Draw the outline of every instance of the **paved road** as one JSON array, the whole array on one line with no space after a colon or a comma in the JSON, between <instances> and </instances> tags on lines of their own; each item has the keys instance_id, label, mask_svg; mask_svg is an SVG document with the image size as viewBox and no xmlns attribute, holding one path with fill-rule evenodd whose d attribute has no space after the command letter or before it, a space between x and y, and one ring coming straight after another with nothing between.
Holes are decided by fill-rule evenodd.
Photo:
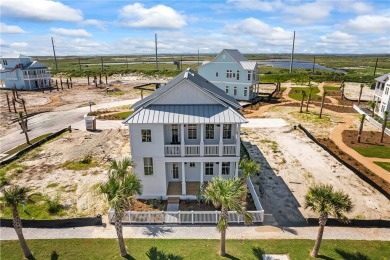
<instances>
[{"instance_id":1,"label":"paved road","mask_svg":"<svg viewBox=\"0 0 390 260\"><path fill-rule=\"evenodd\" d=\"M69 126L70 124L74 128L80 128L85 127L84 120L83 116L89 112L89 107L82 107L73 110L57 112L51 112L39 114L29 118L28 123L30 131L29 132L29 138L32 139L41 135L60 130ZM18 128L17 131L7 135L0 138L0 154L15 147L21 144L25 143L25 137ZM131 100L120 101L100 104L93 107L95 109L107 108L125 105L130 105L134 103L140 99L129 99Z\"/></svg>"}]
</instances>

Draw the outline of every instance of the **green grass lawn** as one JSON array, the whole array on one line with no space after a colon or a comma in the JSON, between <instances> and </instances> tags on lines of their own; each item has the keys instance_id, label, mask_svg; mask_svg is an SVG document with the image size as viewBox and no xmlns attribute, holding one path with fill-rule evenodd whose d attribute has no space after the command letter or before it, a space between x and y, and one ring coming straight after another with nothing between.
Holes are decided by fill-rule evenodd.
<instances>
[{"instance_id":1,"label":"green grass lawn","mask_svg":"<svg viewBox=\"0 0 390 260\"><path fill-rule=\"evenodd\" d=\"M126 244L129 255L128 259L224 259L217 254L219 244L219 240L187 240L165 239L127 239ZM36 259L124 259L119 256L119 248L115 239L62 239L60 240L31 240L27 241L33 254ZM274 240L228 240L226 249L227 255L226 259L261 259L262 253L284 254L288 254L291 259L313 259L308 255L314 244L313 240ZM390 242L376 241L356 241L334 240L324 240L321 246L320 253L323 259L390 259ZM18 241L1 241L1 259L22 259L22 252Z\"/></svg>"},{"instance_id":2,"label":"green grass lawn","mask_svg":"<svg viewBox=\"0 0 390 260\"><path fill-rule=\"evenodd\" d=\"M338 86L330 85L325 85L324 88L325 91L338 91L339 89L339 87Z\"/></svg>"},{"instance_id":3,"label":"green grass lawn","mask_svg":"<svg viewBox=\"0 0 390 260\"><path fill-rule=\"evenodd\" d=\"M305 91L306 95L305 97L305 101L306 101L309 93L309 89L308 87L306 88L292 88L289 94L289 97L298 101L300 101L302 98L302 91ZM312 93L311 96L311 100L321 100L321 97L316 94L319 93L319 89L317 87L313 87Z\"/></svg>"},{"instance_id":4,"label":"green grass lawn","mask_svg":"<svg viewBox=\"0 0 390 260\"><path fill-rule=\"evenodd\" d=\"M389 172L390 172L390 163L388 162L373 162L376 164Z\"/></svg>"},{"instance_id":5,"label":"green grass lawn","mask_svg":"<svg viewBox=\"0 0 390 260\"><path fill-rule=\"evenodd\" d=\"M128 111L124 112L121 112L113 114L109 115L113 117L114 117L118 120L123 120L130 116L134 111Z\"/></svg>"},{"instance_id":6,"label":"green grass lawn","mask_svg":"<svg viewBox=\"0 0 390 260\"><path fill-rule=\"evenodd\" d=\"M367 157L384 158L390 159L390 150L388 147L379 145L371 145L373 146L363 148L359 147L352 148L362 155Z\"/></svg>"},{"instance_id":7,"label":"green grass lawn","mask_svg":"<svg viewBox=\"0 0 390 260\"><path fill-rule=\"evenodd\" d=\"M20 151L29 146L27 143L25 143L23 144L18 146L8 151L7 152L8 156L10 156ZM32 144L36 144L34 143L38 142L43 139L52 134L53 133L48 133L30 140L31 145Z\"/></svg>"}]
</instances>

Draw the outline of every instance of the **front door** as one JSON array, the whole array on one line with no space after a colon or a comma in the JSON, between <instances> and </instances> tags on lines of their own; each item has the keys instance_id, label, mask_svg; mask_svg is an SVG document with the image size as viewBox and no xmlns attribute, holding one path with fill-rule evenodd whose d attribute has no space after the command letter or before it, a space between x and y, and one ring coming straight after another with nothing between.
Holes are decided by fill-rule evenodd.
<instances>
[{"instance_id":1,"label":"front door","mask_svg":"<svg viewBox=\"0 0 390 260\"><path fill-rule=\"evenodd\" d=\"M173 163L172 166L172 178L176 180L179 179L179 172L178 163Z\"/></svg>"},{"instance_id":2,"label":"front door","mask_svg":"<svg viewBox=\"0 0 390 260\"><path fill-rule=\"evenodd\" d=\"M172 144L176 144L180 143L178 141L178 125L176 124L174 125L172 125Z\"/></svg>"}]
</instances>

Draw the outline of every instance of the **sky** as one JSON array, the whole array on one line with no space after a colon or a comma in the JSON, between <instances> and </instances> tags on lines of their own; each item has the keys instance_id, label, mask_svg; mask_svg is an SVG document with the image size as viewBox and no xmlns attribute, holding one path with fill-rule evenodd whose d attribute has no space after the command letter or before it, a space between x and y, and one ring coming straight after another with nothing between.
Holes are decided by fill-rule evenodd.
<instances>
[{"instance_id":1,"label":"sky","mask_svg":"<svg viewBox=\"0 0 390 260\"><path fill-rule=\"evenodd\" d=\"M0 38L1 56L20 54L35 56L53 55L51 41L53 36L58 56L73 55L105 55L114 54L129 55L154 53L154 38L157 33L159 54L182 53L217 53L225 48L237 49L243 53L291 53L293 32L296 31L295 53L320 54L353 54L390 53L390 1L328 0L305 1L299 0L276 0L272 1L260 0L170 0L166 1L88 0L0 0L0 7Z\"/></svg>"}]
</instances>

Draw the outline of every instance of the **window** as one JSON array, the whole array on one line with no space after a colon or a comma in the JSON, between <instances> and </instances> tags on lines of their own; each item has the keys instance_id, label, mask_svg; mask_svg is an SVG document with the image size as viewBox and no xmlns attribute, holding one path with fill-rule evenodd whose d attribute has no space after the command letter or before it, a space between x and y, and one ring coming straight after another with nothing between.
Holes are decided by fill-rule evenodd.
<instances>
[{"instance_id":1,"label":"window","mask_svg":"<svg viewBox=\"0 0 390 260\"><path fill-rule=\"evenodd\" d=\"M251 76L252 72L250 71L248 71L248 80L250 81L251 80Z\"/></svg>"},{"instance_id":2,"label":"window","mask_svg":"<svg viewBox=\"0 0 390 260\"><path fill-rule=\"evenodd\" d=\"M388 95L389 91L389 89L390 87L386 87L385 90L385 95Z\"/></svg>"},{"instance_id":3,"label":"window","mask_svg":"<svg viewBox=\"0 0 390 260\"><path fill-rule=\"evenodd\" d=\"M218 72L216 72L216 77L218 77Z\"/></svg>"},{"instance_id":4,"label":"window","mask_svg":"<svg viewBox=\"0 0 390 260\"><path fill-rule=\"evenodd\" d=\"M173 179L178 179L179 177L179 170L178 165L177 163L173 163L172 166L172 175Z\"/></svg>"},{"instance_id":5,"label":"window","mask_svg":"<svg viewBox=\"0 0 390 260\"><path fill-rule=\"evenodd\" d=\"M197 139L197 125L195 124L189 124L188 127L188 139Z\"/></svg>"},{"instance_id":6,"label":"window","mask_svg":"<svg viewBox=\"0 0 390 260\"><path fill-rule=\"evenodd\" d=\"M240 78L240 75L238 69L237 71L237 80L241 79Z\"/></svg>"},{"instance_id":7,"label":"window","mask_svg":"<svg viewBox=\"0 0 390 260\"><path fill-rule=\"evenodd\" d=\"M384 112L385 111L386 103L382 103L381 110L381 112Z\"/></svg>"},{"instance_id":8,"label":"window","mask_svg":"<svg viewBox=\"0 0 390 260\"><path fill-rule=\"evenodd\" d=\"M227 70L226 77L229 78L229 70Z\"/></svg>"},{"instance_id":9,"label":"window","mask_svg":"<svg viewBox=\"0 0 390 260\"><path fill-rule=\"evenodd\" d=\"M234 74L233 75L232 70L227 70L226 78L227 77L228 78L232 78L232 77Z\"/></svg>"},{"instance_id":10,"label":"window","mask_svg":"<svg viewBox=\"0 0 390 260\"><path fill-rule=\"evenodd\" d=\"M223 124L223 139L231 139L232 129L232 125L230 124Z\"/></svg>"},{"instance_id":11,"label":"window","mask_svg":"<svg viewBox=\"0 0 390 260\"><path fill-rule=\"evenodd\" d=\"M206 139L214 139L214 125L212 124L206 124Z\"/></svg>"},{"instance_id":12,"label":"window","mask_svg":"<svg viewBox=\"0 0 390 260\"><path fill-rule=\"evenodd\" d=\"M214 167L213 168L213 163L209 162L207 163L205 163L205 175L213 175L213 171Z\"/></svg>"},{"instance_id":13,"label":"window","mask_svg":"<svg viewBox=\"0 0 390 260\"><path fill-rule=\"evenodd\" d=\"M234 86L234 96L238 95L237 94L237 88L238 87Z\"/></svg>"},{"instance_id":14,"label":"window","mask_svg":"<svg viewBox=\"0 0 390 260\"><path fill-rule=\"evenodd\" d=\"M226 89L225 91L228 95L229 91L229 86L226 86Z\"/></svg>"},{"instance_id":15,"label":"window","mask_svg":"<svg viewBox=\"0 0 390 260\"><path fill-rule=\"evenodd\" d=\"M3 65L8 65L7 60L5 59L3 59Z\"/></svg>"},{"instance_id":16,"label":"window","mask_svg":"<svg viewBox=\"0 0 390 260\"><path fill-rule=\"evenodd\" d=\"M232 74L233 78L235 78L235 73Z\"/></svg>"},{"instance_id":17,"label":"window","mask_svg":"<svg viewBox=\"0 0 390 260\"><path fill-rule=\"evenodd\" d=\"M153 175L153 159L150 157L145 157L144 159L143 157L144 163L144 174L147 175Z\"/></svg>"},{"instance_id":18,"label":"window","mask_svg":"<svg viewBox=\"0 0 390 260\"><path fill-rule=\"evenodd\" d=\"M244 89L244 96L246 97L247 96L248 88L246 86Z\"/></svg>"},{"instance_id":19,"label":"window","mask_svg":"<svg viewBox=\"0 0 390 260\"><path fill-rule=\"evenodd\" d=\"M152 141L151 136L151 130L149 129L143 129L141 130L142 138L142 142L150 142Z\"/></svg>"},{"instance_id":20,"label":"window","mask_svg":"<svg viewBox=\"0 0 390 260\"><path fill-rule=\"evenodd\" d=\"M230 173L230 162L222 162L222 175L229 175Z\"/></svg>"},{"instance_id":21,"label":"window","mask_svg":"<svg viewBox=\"0 0 390 260\"><path fill-rule=\"evenodd\" d=\"M190 168L194 168L195 166L195 162L190 162L189 165Z\"/></svg>"}]
</instances>

